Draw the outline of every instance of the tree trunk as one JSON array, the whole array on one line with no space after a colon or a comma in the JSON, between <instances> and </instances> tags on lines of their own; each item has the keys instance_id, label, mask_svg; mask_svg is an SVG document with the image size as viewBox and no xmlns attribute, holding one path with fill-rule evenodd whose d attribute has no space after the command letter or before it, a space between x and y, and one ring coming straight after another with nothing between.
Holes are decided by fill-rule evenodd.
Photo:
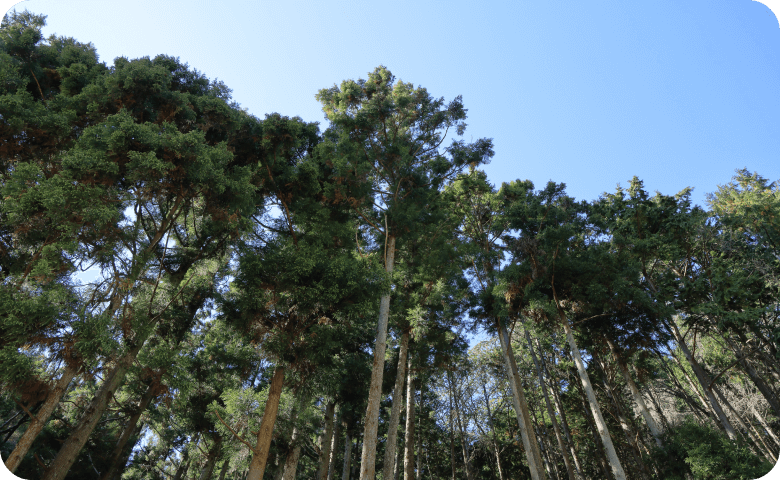
<instances>
[{"instance_id":1,"label":"tree trunk","mask_svg":"<svg viewBox=\"0 0 780 480\"><path fill-rule=\"evenodd\" d=\"M253 456L246 480L261 480L264 474L274 427L277 415L284 379L285 366L277 365L273 375L261 425L257 435L257 443L254 449Z\"/></svg>"},{"instance_id":2,"label":"tree trunk","mask_svg":"<svg viewBox=\"0 0 780 480\"><path fill-rule=\"evenodd\" d=\"M122 470L124 465L122 459L126 463L127 457L122 454L125 448L127 442L135 430L139 420L144 411L146 410L154 396L158 384L155 378L150 384L141 398L133 414L125 426L115 446L109 463L110 467L101 477L101 480L109 480L113 479L116 473Z\"/></svg>"},{"instance_id":3,"label":"tree trunk","mask_svg":"<svg viewBox=\"0 0 780 480\"><path fill-rule=\"evenodd\" d=\"M767 433L774 441L777 446L780 447L780 441L773 431L766 422L762 415L758 411L752 404L750 407L753 414L755 416L759 423Z\"/></svg>"},{"instance_id":4,"label":"tree trunk","mask_svg":"<svg viewBox=\"0 0 780 480\"><path fill-rule=\"evenodd\" d=\"M330 452L329 466L328 471L327 480L333 480L335 468L336 456L337 449L338 445L338 441L340 436L341 418L341 408L337 407L338 411L336 417L336 421L334 427L334 432Z\"/></svg>"},{"instance_id":5,"label":"tree trunk","mask_svg":"<svg viewBox=\"0 0 780 480\"><path fill-rule=\"evenodd\" d=\"M679 331L673 321L669 323L672 328L667 327L671 332L692 368L696 377L703 389L705 394L709 400L710 404L724 428L731 441L735 441L737 437L735 431L714 395L710 387L710 380L700 365L692 355Z\"/></svg>"},{"instance_id":6,"label":"tree trunk","mask_svg":"<svg viewBox=\"0 0 780 480\"><path fill-rule=\"evenodd\" d=\"M416 476L416 480L421 480L422 476L422 452L423 448L422 443L422 430L420 414L420 410L418 407L417 411L416 432L417 430L416 453L416 459L417 465ZM422 402L422 393L421 395L421 404Z\"/></svg>"},{"instance_id":7,"label":"tree trunk","mask_svg":"<svg viewBox=\"0 0 780 480\"><path fill-rule=\"evenodd\" d=\"M494 425L492 413L486 387L484 382L482 386L484 399L486 407L488 413L488 417L489 427L491 431L491 441L496 459L499 476L499 480L504 480L504 475L501 463L500 457L500 453L498 449L498 445L496 439L496 433Z\"/></svg>"},{"instance_id":8,"label":"tree trunk","mask_svg":"<svg viewBox=\"0 0 780 480\"><path fill-rule=\"evenodd\" d=\"M414 403L415 399L415 395L414 378L410 367L408 368L407 381L407 392L405 442L404 471L404 480L414 480L414 435L415 407ZM411 359L408 360L411 364Z\"/></svg>"},{"instance_id":9,"label":"tree trunk","mask_svg":"<svg viewBox=\"0 0 780 480\"><path fill-rule=\"evenodd\" d=\"M566 416L558 392L559 385L554 385L550 385L558 414L561 419L561 426L565 435L574 464L579 479L584 479L584 477L576 451L574 447L574 443L569 430ZM543 366L548 378L550 378L552 384L552 378L547 368L546 361L544 354L540 347L540 356ZM537 341L537 346L539 346L538 339ZM556 384L559 380L555 380Z\"/></svg>"},{"instance_id":10,"label":"tree trunk","mask_svg":"<svg viewBox=\"0 0 780 480\"><path fill-rule=\"evenodd\" d=\"M626 438L627 443L631 447L631 453L634 459L634 462L640 470L639 474L641 474L646 478L650 478L651 475L649 470L642 459L638 434L636 434L629 423L619 397L617 395L612 387L606 365L594 354L593 358L599 366L602 372L602 382L607 396L613 403L617 417Z\"/></svg>"},{"instance_id":11,"label":"tree trunk","mask_svg":"<svg viewBox=\"0 0 780 480\"><path fill-rule=\"evenodd\" d=\"M152 328L147 327L136 340L136 344L117 361L116 365L96 393L88 407L60 449L57 455L44 473L43 480L63 480L96 426L104 413L113 394L122 384L127 371L152 332Z\"/></svg>"},{"instance_id":12,"label":"tree trunk","mask_svg":"<svg viewBox=\"0 0 780 480\"><path fill-rule=\"evenodd\" d=\"M219 480L224 480L228 471L229 467L229 458L226 458L223 463L223 465L220 473Z\"/></svg>"},{"instance_id":13,"label":"tree trunk","mask_svg":"<svg viewBox=\"0 0 780 480\"><path fill-rule=\"evenodd\" d=\"M397 444L397 435L403 392L405 374L410 331L407 328L402 334L399 352L397 374L393 394L393 400L390 421L388 428L388 434L384 460L383 475L383 479L390 479L394 472Z\"/></svg>"},{"instance_id":14,"label":"tree trunk","mask_svg":"<svg viewBox=\"0 0 780 480\"><path fill-rule=\"evenodd\" d=\"M186 473L189 467L190 461L188 458L184 458L181 463L177 469L173 478L173 480L180 480Z\"/></svg>"},{"instance_id":15,"label":"tree trunk","mask_svg":"<svg viewBox=\"0 0 780 480\"><path fill-rule=\"evenodd\" d=\"M345 432L345 447L343 464L342 471L342 480L349 480L350 474L351 455L352 445L352 440L350 436L348 428Z\"/></svg>"},{"instance_id":16,"label":"tree trunk","mask_svg":"<svg viewBox=\"0 0 780 480\"><path fill-rule=\"evenodd\" d=\"M568 320L565 316L561 315L562 322L575 364L588 400L590 408L609 461L611 468L616 480L625 480L626 476L616 452L596 398L594 391L577 346Z\"/></svg>"},{"instance_id":17,"label":"tree trunk","mask_svg":"<svg viewBox=\"0 0 780 480\"><path fill-rule=\"evenodd\" d=\"M606 341L623 377L630 389L634 401L637 405L657 445L662 448L661 432L645 403L641 393L630 374L625 363L619 355L612 341L606 337Z\"/></svg>"},{"instance_id":18,"label":"tree trunk","mask_svg":"<svg viewBox=\"0 0 780 480\"><path fill-rule=\"evenodd\" d=\"M215 465L220 453L221 447L222 439L218 434L212 447L209 451L207 457L207 461L200 475L199 480L209 480L212 476Z\"/></svg>"},{"instance_id":19,"label":"tree trunk","mask_svg":"<svg viewBox=\"0 0 780 480\"><path fill-rule=\"evenodd\" d=\"M601 443L600 438L593 420L593 416L586 413L590 408L584 391L580 382L574 382L580 395L583 409L583 417L585 420L591 433L595 448L597 457L603 474L603 478L608 479L612 479L610 470L602 442Z\"/></svg>"},{"instance_id":20,"label":"tree trunk","mask_svg":"<svg viewBox=\"0 0 780 480\"><path fill-rule=\"evenodd\" d=\"M705 419L710 419L719 428L723 431L723 427L708 407L706 402L687 374L677 358L673 355L670 356L679 366L689 386L702 404L700 407L697 403L695 399L688 394L672 369L667 363L666 357L656 351L655 353L668 376L676 388L676 393L678 397L684 400L694 414L700 421L705 422Z\"/></svg>"},{"instance_id":21,"label":"tree trunk","mask_svg":"<svg viewBox=\"0 0 780 480\"><path fill-rule=\"evenodd\" d=\"M454 445L454 430L453 409L452 400L453 396L450 388L450 394L448 395L449 401L449 415L450 437L450 456L451 460L452 480L456 480L455 450Z\"/></svg>"},{"instance_id":22,"label":"tree trunk","mask_svg":"<svg viewBox=\"0 0 780 480\"><path fill-rule=\"evenodd\" d=\"M59 403L68 386L78 371L80 367L73 365L66 364L61 376L47 396L43 404L36 414L31 418L31 422L27 429L21 437L5 463L5 465L10 472L14 472L25 456L36 438L47 422L52 413Z\"/></svg>"},{"instance_id":23,"label":"tree trunk","mask_svg":"<svg viewBox=\"0 0 780 480\"><path fill-rule=\"evenodd\" d=\"M742 349L726 335L722 335L722 337L731 348L745 371L762 394L770 406L773 412L776 416L780 417L780 402L771 389L750 364L747 359Z\"/></svg>"},{"instance_id":24,"label":"tree trunk","mask_svg":"<svg viewBox=\"0 0 780 480\"><path fill-rule=\"evenodd\" d=\"M468 447L467 439L461 418L460 409L458 404L458 400L460 393L457 387L452 380L451 372L448 370L448 376L450 384L450 394L454 397L455 407L455 417L461 440L461 447L465 472L468 480L472 480L473 476L470 467Z\"/></svg>"},{"instance_id":25,"label":"tree trunk","mask_svg":"<svg viewBox=\"0 0 780 480\"><path fill-rule=\"evenodd\" d=\"M375 345L371 380L366 412L361 459L361 467L360 480L375 480L375 470L377 435L385 355L390 301L390 291L381 297L377 337ZM395 236L389 236L386 245L385 269L389 273L393 271L395 250Z\"/></svg>"},{"instance_id":26,"label":"tree trunk","mask_svg":"<svg viewBox=\"0 0 780 480\"><path fill-rule=\"evenodd\" d=\"M321 448L320 459L320 463L318 473L318 480L326 480L328 473L330 461L331 446L333 439L333 421L335 405L335 402L329 402L326 407L325 414L325 430Z\"/></svg>"},{"instance_id":27,"label":"tree trunk","mask_svg":"<svg viewBox=\"0 0 780 480\"><path fill-rule=\"evenodd\" d=\"M185 447L182 454L182 459L174 475L173 480L181 480L182 477L185 476L189 467L190 460L189 455L189 449ZM197 432L191 441L197 445L197 443L199 434Z\"/></svg>"},{"instance_id":28,"label":"tree trunk","mask_svg":"<svg viewBox=\"0 0 780 480\"><path fill-rule=\"evenodd\" d=\"M296 425L293 429L291 440L291 449L287 454L284 466L284 472L281 480L294 480L296 475L298 462L299 462L301 451L301 447L299 438L299 431Z\"/></svg>"},{"instance_id":29,"label":"tree trunk","mask_svg":"<svg viewBox=\"0 0 780 480\"><path fill-rule=\"evenodd\" d=\"M755 453L764 457L771 462L777 462L777 459L766 444L761 436L756 433L751 421L750 423L744 420L740 414L736 411L722 392L717 387L713 386L713 390L720 400L727 408L748 437L751 443L755 444Z\"/></svg>"},{"instance_id":30,"label":"tree trunk","mask_svg":"<svg viewBox=\"0 0 780 480\"><path fill-rule=\"evenodd\" d=\"M505 325L496 317L496 322L507 374L512 391L513 406L515 410L528 463L531 474L532 480L541 480L545 478L544 469L538 444L533 433L527 402L525 397L511 345L511 341Z\"/></svg>"},{"instance_id":31,"label":"tree trunk","mask_svg":"<svg viewBox=\"0 0 780 480\"><path fill-rule=\"evenodd\" d=\"M524 332L535 368L536 369L539 382L545 401L547 411L552 423L557 442L559 446L561 454L562 455L569 480L575 480L575 475L569 458L567 454L557 421L549 398L541 366L535 354L530 335L524 327Z\"/></svg>"}]
</instances>

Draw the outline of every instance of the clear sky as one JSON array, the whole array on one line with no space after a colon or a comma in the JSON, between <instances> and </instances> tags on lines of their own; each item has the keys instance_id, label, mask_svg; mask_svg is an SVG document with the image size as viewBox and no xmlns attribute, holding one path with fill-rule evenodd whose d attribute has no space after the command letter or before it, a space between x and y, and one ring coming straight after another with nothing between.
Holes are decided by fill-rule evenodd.
<instances>
[{"instance_id":1,"label":"clear sky","mask_svg":"<svg viewBox=\"0 0 780 480\"><path fill-rule=\"evenodd\" d=\"M102 60L111 65L117 55L132 58L163 53L179 57L211 78L219 78L232 88L234 99L259 118L272 111L326 124L314 93L348 78L363 78L379 64L387 66L399 79L426 87L433 96L450 99L460 94L469 113L466 138L493 137L496 155L486 169L492 183L529 178L540 188L549 180L567 183L569 193L579 199L592 199L637 175L649 190L672 194L687 186L694 187L694 203L704 204L706 194L730 179L736 169L745 167L775 181L780 177L780 25L769 7L750 0L596 1L566 5L553 1L398 1L388 2L342 1L184 1L28 0L15 6L48 16L45 33L69 36L95 45Z\"/></svg>"}]
</instances>

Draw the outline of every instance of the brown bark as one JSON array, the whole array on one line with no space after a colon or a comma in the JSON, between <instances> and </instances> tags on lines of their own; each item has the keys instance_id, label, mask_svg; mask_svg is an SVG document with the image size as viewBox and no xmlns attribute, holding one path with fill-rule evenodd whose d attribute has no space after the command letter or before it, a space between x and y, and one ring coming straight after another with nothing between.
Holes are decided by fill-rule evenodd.
<instances>
[{"instance_id":1,"label":"brown bark","mask_svg":"<svg viewBox=\"0 0 780 480\"><path fill-rule=\"evenodd\" d=\"M113 394L122 384L127 371L143 346L146 340L151 333L151 328L146 328L146 332L141 334L136 340L136 344L118 360L115 366L94 396L92 401L60 449L57 455L44 473L43 480L63 480L72 465L108 406L109 401Z\"/></svg>"},{"instance_id":2,"label":"brown bark","mask_svg":"<svg viewBox=\"0 0 780 480\"><path fill-rule=\"evenodd\" d=\"M318 480L326 480L328 474L330 459L331 446L333 438L333 421L335 406L335 402L329 402L326 407L325 414L325 430L320 455L320 462L318 474Z\"/></svg>"},{"instance_id":3,"label":"brown bark","mask_svg":"<svg viewBox=\"0 0 780 480\"><path fill-rule=\"evenodd\" d=\"M501 346L507 374L512 391L513 404L516 414L523 444L531 474L532 480L541 480L545 478L543 464L537 441L533 432L528 406L520 379L509 336L505 325L496 318L496 325Z\"/></svg>"},{"instance_id":4,"label":"brown bark","mask_svg":"<svg viewBox=\"0 0 780 480\"><path fill-rule=\"evenodd\" d=\"M257 442L253 452L253 457L249 469L246 480L261 480L265 470L268 454L278 410L284 379L285 366L277 365L272 378L269 392L260 428L257 435Z\"/></svg>"},{"instance_id":5,"label":"brown bark","mask_svg":"<svg viewBox=\"0 0 780 480\"><path fill-rule=\"evenodd\" d=\"M410 333L408 328L402 334L399 352L397 374L393 394L393 401L391 411L390 422L388 428L388 436L385 451L383 474L383 479L390 479L394 472L397 444L397 433L403 394L403 390L406 367L407 355Z\"/></svg>"},{"instance_id":6,"label":"brown bark","mask_svg":"<svg viewBox=\"0 0 780 480\"><path fill-rule=\"evenodd\" d=\"M381 297L377 337L375 345L371 380L365 418L360 473L360 480L375 480L375 470L377 435L385 355L390 301L390 292ZM388 236L386 247L385 269L388 273L393 271L395 254L395 236Z\"/></svg>"},{"instance_id":7,"label":"brown bark","mask_svg":"<svg viewBox=\"0 0 780 480\"><path fill-rule=\"evenodd\" d=\"M47 396L43 404L36 414L32 417L31 422L27 429L21 437L5 463L5 465L10 472L14 472L25 456L36 438L47 422L52 413L59 403L68 386L79 370L78 366L66 364L61 376Z\"/></svg>"}]
</instances>

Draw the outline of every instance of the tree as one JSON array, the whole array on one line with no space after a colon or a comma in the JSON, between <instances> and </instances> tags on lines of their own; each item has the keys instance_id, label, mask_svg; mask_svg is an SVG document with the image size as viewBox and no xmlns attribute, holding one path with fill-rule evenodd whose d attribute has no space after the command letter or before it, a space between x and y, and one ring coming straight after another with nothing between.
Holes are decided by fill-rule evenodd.
<instances>
[{"instance_id":1,"label":"tree","mask_svg":"<svg viewBox=\"0 0 780 480\"><path fill-rule=\"evenodd\" d=\"M435 214L428 207L446 181L450 180L467 165L478 165L492 156L492 142L485 139L469 144L455 140L447 149L439 149L451 127L459 137L464 133L466 113L459 96L446 106L443 98L435 99L423 88L399 81L384 67L378 67L365 79L345 81L338 87L320 90L317 96L331 125L323 144L343 188L335 192L338 199L344 199L375 233L383 255L385 270L389 273L393 271L397 239L402 242L416 234L414 226L426 224L427 217ZM373 479L375 470L376 440L390 301L389 291L381 297L377 336L361 458L361 479Z\"/></svg>"}]
</instances>

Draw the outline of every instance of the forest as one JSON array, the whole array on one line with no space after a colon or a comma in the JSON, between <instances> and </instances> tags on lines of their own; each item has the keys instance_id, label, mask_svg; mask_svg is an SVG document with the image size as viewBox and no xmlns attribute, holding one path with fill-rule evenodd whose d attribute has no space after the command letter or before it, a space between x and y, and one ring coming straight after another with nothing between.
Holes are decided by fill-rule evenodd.
<instances>
[{"instance_id":1,"label":"forest","mask_svg":"<svg viewBox=\"0 0 780 480\"><path fill-rule=\"evenodd\" d=\"M100 62L94 45L63 36L42 37L45 15L11 11L0 25L0 452L8 470L25 479L372 480L475 479L753 479L772 470L780 452L780 185L742 167L709 195L706 208L691 204L691 190L652 194L637 177L594 200L575 200L561 183L514 180L493 186L481 168L495 155L491 138L465 140L467 111L461 98L439 99L420 86L398 81L386 67L315 92L327 121L323 125L276 113L255 117L233 101L229 87L167 55Z\"/></svg>"}]
</instances>

